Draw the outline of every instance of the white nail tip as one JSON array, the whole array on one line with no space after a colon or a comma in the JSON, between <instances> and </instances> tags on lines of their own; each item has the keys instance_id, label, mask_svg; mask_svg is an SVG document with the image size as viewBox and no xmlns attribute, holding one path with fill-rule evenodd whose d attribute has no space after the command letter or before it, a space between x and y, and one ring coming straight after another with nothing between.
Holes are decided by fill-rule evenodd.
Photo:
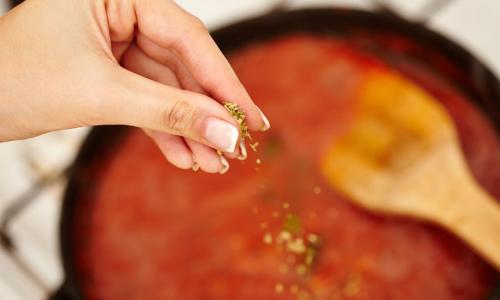
<instances>
[{"instance_id":1,"label":"white nail tip","mask_svg":"<svg viewBox=\"0 0 500 300\"><path fill-rule=\"evenodd\" d=\"M225 150L224 148L225 152L231 153L234 153L236 149L238 139L239 135L239 130L235 127L231 125L228 125L230 132L231 146L226 149Z\"/></svg>"},{"instance_id":2,"label":"white nail tip","mask_svg":"<svg viewBox=\"0 0 500 300\"><path fill-rule=\"evenodd\" d=\"M221 165L222 163L222 168L219 173L221 174L225 174L229 169L229 164L226 158L222 156L218 156L220 157Z\"/></svg>"},{"instance_id":3,"label":"white nail tip","mask_svg":"<svg viewBox=\"0 0 500 300\"><path fill-rule=\"evenodd\" d=\"M265 131L271 128L270 123L266 116L264 114L260 109L260 108L257 107L257 109L264 123L264 125L261 129L261 131Z\"/></svg>"},{"instance_id":4,"label":"white nail tip","mask_svg":"<svg viewBox=\"0 0 500 300\"><path fill-rule=\"evenodd\" d=\"M247 151L245 143L243 139L241 139L239 147L240 153L237 158L240 160L246 160L247 156Z\"/></svg>"},{"instance_id":5,"label":"white nail tip","mask_svg":"<svg viewBox=\"0 0 500 300\"><path fill-rule=\"evenodd\" d=\"M227 122L220 119L214 118L209 118L205 132L205 139L216 149L218 149L224 152L234 153L238 142L239 134L239 130L233 125Z\"/></svg>"}]
</instances>

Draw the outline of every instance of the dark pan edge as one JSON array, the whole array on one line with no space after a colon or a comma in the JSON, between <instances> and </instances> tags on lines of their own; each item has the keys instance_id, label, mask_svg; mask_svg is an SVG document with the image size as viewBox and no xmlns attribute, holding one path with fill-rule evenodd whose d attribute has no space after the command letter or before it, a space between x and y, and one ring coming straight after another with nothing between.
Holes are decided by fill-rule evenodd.
<instances>
[{"instance_id":1,"label":"dark pan edge","mask_svg":"<svg viewBox=\"0 0 500 300\"><path fill-rule=\"evenodd\" d=\"M94 163L96 154L104 158L110 155L114 148L119 145L120 140L127 132L128 128L124 126L95 126L91 131L86 138L74 163L70 171L70 177L64 195L59 227L60 241L60 250L65 277L61 287L52 297L52 299L83 299L83 295L78 287L75 269L71 259L73 251L72 234L73 216L75 204L75 200L80 192L81 183L77 174L81 173L84 169Z\"/></svg>"},{"instance_id":2,"label":"dark pan edge","mask_svg":"<svg viewBox=\"0 0 500 300\"><path fill-rule=\"evenodd\" d=\"M372 12L363 10L336 8L315 8L290 11L286 12L278 12L247 20L216 30L212 34L213 38L224 53L226 53L252 43L270 39L290 32L301 32L318 35L331 35L333 31L341 31L343 27L350 30L355 26L370 28L377 32L399 33L406 36L410 36L421 44L445 54L448 61L452 62L471 77L473 86L456 86L477 102L478 107L500 132L500 83L492 71L468 51L447 37L429 29L422 24L405 20L392 13L378 12Z\"/></svg>"}]
</instances>

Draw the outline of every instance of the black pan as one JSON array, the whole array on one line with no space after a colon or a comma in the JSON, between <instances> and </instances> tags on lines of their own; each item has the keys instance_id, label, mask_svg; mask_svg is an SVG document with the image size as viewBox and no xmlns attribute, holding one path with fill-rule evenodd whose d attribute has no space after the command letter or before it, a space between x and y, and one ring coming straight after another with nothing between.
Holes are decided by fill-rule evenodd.
<instances>
[{"instance_id":1,"label":"black pan","mask_svg":"<svg viewBox=\"0 0 500 300\"><path fill-rule=\"evenodd\" d=\"M458 45L445 37L430 30L423 25L405 20L394 15L381 12L372 12L347 9L311 9L286 12L277 12L248 20L214 31L213 37L223 52L227 53L253 42L261 41L294 32L301 32L317 35L346 35L361 31L376 34L386 34L397 35L414 42L418 46L405 55L431 65L440 64L440 72L454 82L470 97L500 133L500 84L491 71L475 57ZM64 283L57 293L53 295L53 299L83 299L72 258L73 235L71 233L73 215L86 212L74 211L75 200L80 192L92 186L94 166L103 164L119 145L121 137L127 134L129 128L118 126L101 126L93 129L87 138L73 166L65 195L60 224L60 244L65 276ZM487 299L500 299L500 289L496 288Z\"/></svg>"}]
</instances>

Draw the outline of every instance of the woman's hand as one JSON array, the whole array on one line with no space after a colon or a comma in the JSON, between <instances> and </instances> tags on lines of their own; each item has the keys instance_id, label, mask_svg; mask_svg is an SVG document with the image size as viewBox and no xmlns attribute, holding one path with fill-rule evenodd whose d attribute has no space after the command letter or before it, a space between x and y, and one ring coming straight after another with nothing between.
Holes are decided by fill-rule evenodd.
<instances>
[{"instance_id":1,"label":"woman's hand","mask_svg":"<svg viewBox=\"0 0 500 300\"><path fill-rule=\"evenodd\" d=\"M226 101L236 102L246 115L250 130L267 130L270 124L251 99L207 31L202 22L182 9L173 1L163 0L28 0L0 19L0 141L26 138L59 129L105 124L122 124L141 127L153 138L168 160L178 168L199 168L208 172L220 172L226 169L227 161L217 155L216 148L230 157L244 157L246 151L241 148L239 127L221 104Z\"/></svg>"}]
</instances>

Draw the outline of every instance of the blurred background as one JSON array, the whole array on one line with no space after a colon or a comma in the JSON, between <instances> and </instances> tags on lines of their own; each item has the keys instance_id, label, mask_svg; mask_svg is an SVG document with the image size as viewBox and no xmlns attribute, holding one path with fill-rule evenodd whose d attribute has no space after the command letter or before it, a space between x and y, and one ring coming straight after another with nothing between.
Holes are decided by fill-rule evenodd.
<instances>
[{"instance_id":1,"label":"blurred background","mask_svg":"<svg viewBox=\"0 0 500 300\"><path fill-rule=\"evenodd\" d=\"M58 227L61 198L65 184L64 172L73 159L88 129L77 129L48 134L33 139L0 144L0 213L2 228L2 246L0 250L0 299L43 299L61 283L62 275L58 251ZM500 1L484 0L457 0L453 1L433 0L416 0L412 1L396 0L295 0L290 1L268 0L182 0L177 2L186 9L203 20L210 30L249 17L265 13L284 5L288 9L324 6L344 6L372 10L382 5L411 20L427 22L428 26L446 35L461 44L478 57L498 75L500 75L500 39L497 32L500 27ZM10 6L9 1L0 0L0 15L6 13Z\"/></svg>"}]
</instances>

